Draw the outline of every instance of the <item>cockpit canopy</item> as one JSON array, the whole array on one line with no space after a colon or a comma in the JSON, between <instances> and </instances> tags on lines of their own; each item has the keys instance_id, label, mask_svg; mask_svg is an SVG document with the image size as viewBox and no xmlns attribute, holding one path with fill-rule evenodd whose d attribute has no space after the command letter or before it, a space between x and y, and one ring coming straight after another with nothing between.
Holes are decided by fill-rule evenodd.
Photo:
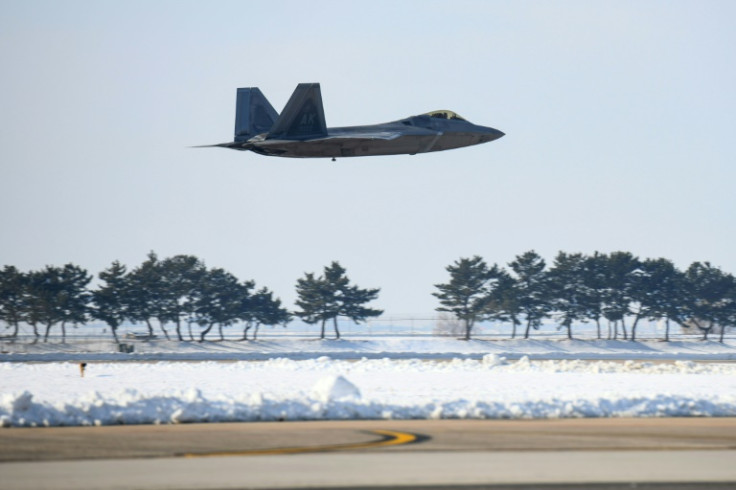
<instances>
[{"instance_id":1,"label":"cockpit canopy","mask_svg":"<svg viewBox=\"0 0 736 490\"><path fill-rule=\"evenodd\" d=\"M429 116L433 118L453 120L458 120L467 121L458 114L452 111L446 110L437 110L435 111L429 112L423 115Z\"/></svg>"},{"instance_id":2,"label":"cockpit canopy","mask_svg":"<svg viewBox=\"0 0 736 490\"><path fill-rule=\"evenodd\" d=\"M403 124L409 126L414 126L431 129L436 129L440 126L446 126L440 121L452 121L461 122L468 124L468 121L453 111L445 110L437 110L430 112L410 117L399 121Z\"/></svg>"}]
</instances>

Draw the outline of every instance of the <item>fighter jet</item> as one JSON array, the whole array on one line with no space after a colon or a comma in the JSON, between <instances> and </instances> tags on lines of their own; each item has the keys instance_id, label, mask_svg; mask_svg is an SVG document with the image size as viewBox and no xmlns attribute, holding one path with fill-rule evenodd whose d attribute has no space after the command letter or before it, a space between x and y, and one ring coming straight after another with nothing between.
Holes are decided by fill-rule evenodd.
<instances>
[{"instance_id":1,"label":"fighter jet","mask_svg":"<svg viewBox=\"0 0 736 490\"><path fill-rule=\"evenodd\" d=\"M439 110L386 123L373 125L329 128L326 124L319 83L301 83L297 87L280 116L258 88L237 88L235 134L233 142L206 146L227 148L243 151L249 150L262 155L299 158L330 158L347 157L422 153L452 149L489 142L504 136L503 132L493 128L475 125L449 110Z\"/></svg>"}]
</instances>

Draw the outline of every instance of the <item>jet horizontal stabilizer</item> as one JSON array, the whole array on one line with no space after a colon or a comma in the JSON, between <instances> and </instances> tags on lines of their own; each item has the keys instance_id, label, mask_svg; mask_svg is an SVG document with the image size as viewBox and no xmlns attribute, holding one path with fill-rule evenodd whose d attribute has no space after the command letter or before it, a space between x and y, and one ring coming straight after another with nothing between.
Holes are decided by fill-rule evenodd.
<instances>
[{"instance_id":1,"label":"jet horizontal stabilizer","mask_svg":"<svg viewBox=\"0 0 736 490\"><path fill-rule=\"evenodd\" d=\"M218 147L231 149L242 150L249 150L253 149L254 145L250 143L244 142L229 142L225 143L206 145L202 145L192 146L189 148L211 148Z\"/></svg>"}]
</instances>

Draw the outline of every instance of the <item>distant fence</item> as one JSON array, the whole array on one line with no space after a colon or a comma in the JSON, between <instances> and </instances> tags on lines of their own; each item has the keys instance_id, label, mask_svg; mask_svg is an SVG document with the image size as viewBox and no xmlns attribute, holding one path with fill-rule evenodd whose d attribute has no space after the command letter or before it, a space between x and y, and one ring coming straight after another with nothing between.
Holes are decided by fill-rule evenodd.
<instances>
[{"instance_id":1,"label":"distant fence","mask_svg":"<svg viewBox=\"0 0 736 490\"><path fill-rule=\"evenodd\" d=\"M348 338L369 337L442 337L449 338L463 336L462 326L454 319L442 315L404 316L383 317L358 324L343 320L337 323L342 337ZM113 340L109 327L105 324L93 322L76 327L67 325L65 340L58 325L50 331L48 343L82 343L91 345L98 343L107 347ZM321 326L306 324L300 321L295 321L286 326L261 327L258 332L258 339L299 338L319 338ZM21 325L18 336L9 339L10 329L0 323L0 351L12 350L18 351L18 344L43 343L44 329L39 328L40 338L36 338L30 325ZM505 323L485 322L477 325L473 330L472 338L492 341L511 338L511 326ZM122 325L118 330L118 337L123 344L150 341L146 325ZM665 326L660 322L642 321L637 328L637 340L664 340ZM539 329L530 331L530 339L566 339L566 330L549 321ZM703 333L696 329L684 329L673 323L670 329L670 340L699 339ZM597 339L597 330L595 324L573 324L573 337L582 340ZM197 325L184 323L180 330L185 341L196 341L200 339L201 328ZM234 341L242 339L244 324L222 328L223 340ZM205 336L207 341L220 341L220 333L216 327ZM157 324L154 328L155 340L166 340L163 332ZM332 322L325 326L326 338L335 338ZM176 341L176 334L173 324L167 324L166 329L171 339ZM604 323L601 327L602 339L608 339L608 325ZM517 328L516 338L523 337L524 329L522 325ZM726 332L726 339L736 338L736 332ZM719 332L714 330L709 337L717 340ZM624 332L619 328L617 338L622 341ZM252 338L254 332L250 329L247 337ZM7 344L15 344L12 348L6 349ZM630 336L630 326L626 327Z\"/></svg>"}]
</instances>

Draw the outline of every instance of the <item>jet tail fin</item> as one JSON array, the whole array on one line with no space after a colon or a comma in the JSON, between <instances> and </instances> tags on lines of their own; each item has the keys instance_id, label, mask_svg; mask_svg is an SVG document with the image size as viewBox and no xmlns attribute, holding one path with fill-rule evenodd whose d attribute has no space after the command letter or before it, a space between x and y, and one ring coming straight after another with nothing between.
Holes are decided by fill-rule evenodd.
<instances>
[{"instance_id":1,"label":"jet tail fin","mask_svg":"<svg viewBox=\"0 0 736 490\"><path fill-rule=\"evenodd\" d=\"M273 125L266 139L307 139L327 136L326 124L319 83L301 83L297 87L280 115Z\"/></svg>"},{"instance_id":2,"label":"jet tail fin","mask_svg":"<svg viewBox=\"0 0 736 490\"><path fill-rule=\"evenodd\" d=\"M251 88L237 88L236 111L235 131L234 142L240 142L245 141L254 136L270 131L279 115L259 89L255 87Z\"/></svg>"}]
</instances>

